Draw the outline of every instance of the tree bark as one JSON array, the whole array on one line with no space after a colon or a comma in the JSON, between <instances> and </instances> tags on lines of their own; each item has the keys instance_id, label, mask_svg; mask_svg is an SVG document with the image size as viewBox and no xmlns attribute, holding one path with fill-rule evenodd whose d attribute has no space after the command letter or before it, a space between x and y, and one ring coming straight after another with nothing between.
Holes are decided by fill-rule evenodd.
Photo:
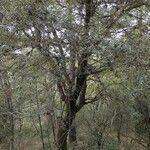
<instances>
[{"instance_id":1,"label":"tree bark","mask_svg":"<svg viewBox=\"0 0 150 150\"><path fill-rule=\"evenodd\" d=\"M73 76L69 79L66 71L66 68L63 67L63 71L65 72L64 76L66 77L66 85L69 85L69 89L67 90L65 90L67 86L63 86L65 85L59 81L58 80L57 87L60 94L60 99L65 102L66 106L66 116L62 118L61 117L58 124L57 141L58 150L67 150L67 139L69 132L70 134L70 139L69 139L71 143L75 141L76 141L76 132L74 126L72 129L71 127L74 120L77 112L83 107L85 103L86 85L87 79L87 75L85 75L86 69L87 71L88 60L90 53L87 49L88 45L87 47L89 41L87 40L89 36L89 25L91 16L92 4L93 1L91 0L86 0L85 3L85 10L86 14L84 20L85 34L83 40L87 41L86 42L86 46L85 48L78 59L78 64L77 73L74 78ZM70 84L71 79L75 79L75 82L74 89L72 84ZM59 47L61 53L61 47ZM61 64L64 66L65 66L63 63ZM78 104L77 101L77 100L79 100ZM75 74L72 72L73 74L71 74L74 75ZM72 65L74 66L73 62Z\"/></svg>"},{"instance_id":2,"label":"tree bark","mask_svg":"<svg viewBox=\"0 0 150 150\"><path fill-rule=\"evenodd\" d=\"M58 150L67 150L67 135L68 133L67 128L63 127L59 127L57 137L58 142L57 140L58 144L57 142L58 146Z\"/></svg>"},{"instance_id":3,"label":"tree bark","mask_svg":"<svg viewBox=\"0 0 150 150\"><path fill-rule=\"evenodd\" d=\"M75 118L76 112L75 113L74 108L70 107L70 104L69 107L67 108L69 108L65 117L63 118L60 117L60 119L59 117L57 123L58 127L57 138L57 142L58 150L65 150L69 149L67 147L67 138L73 122Z\"/></svg>"},{"instance_id":4,"label":"tree bark","mask_svg":"<svg viewBox=\"0 0 150 150\"><path fill-rule=\"evenodd\" d=\"M10 120L9 121L8 126L10 130L10 134L8 135L10 135L9 144L8 142L9 146L8 149L10 150L14 150L14 144L15 130L14 132L15 128L15 124L14 111L13 103L12 94L12 90L8 75L8 72L7 71L3 71L1 74L1 82L3 90L4 90L6 101L7 110L6 110L8 114L6 115L6 119Z\"/></svg>"},{"instance_id":5,"label":"tree bark","mask_svg":"<svg viewBox=\"0 0 150 150\"><path fill-rule=\"evenodd\" d=\"M45 144L44 140L43 129L42 125L41 118L40 114L37 114L39 124L40 132L40 136L43 149L44 150L45 150ZM36 102L38 110L40 109L40 105L38 96L38 92L37 81L36 82Z\"/></svg>"},{"instance_id":6,"label":"tree bark","mask_svg":"<svg viewBox=\"0 0 150 150\"><path fill-rule=\"evenodd\" d=\"M150 126L149 121L147 125L148 135L147 148L147 150L150 150Z\"/></svg>"},{"instance_id":7,"label":"tree bark","mask_svg":"<svg viewBox=\"0 0 150 150\"><path fill-rule=\"evenodd\" d=\"M74 150L76 148L77 142L76 131L76 127L75 120L73 120L72 124L69 131L69 136L68 134L69 138L69 144L70 150Z\"/></svg>"}]
</instances>

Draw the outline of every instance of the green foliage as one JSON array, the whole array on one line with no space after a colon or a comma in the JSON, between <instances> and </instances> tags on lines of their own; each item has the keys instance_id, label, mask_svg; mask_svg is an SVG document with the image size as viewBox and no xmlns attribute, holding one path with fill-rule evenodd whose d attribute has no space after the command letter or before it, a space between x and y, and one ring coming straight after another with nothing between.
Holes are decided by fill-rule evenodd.
<instances>
[{"instance_id":1,"label":"green foliage","mask_svg":"<svg viewBox=\"0 0 150 150\"><path fill-rule=\"evenodd\" d=\"M144 1L128 1L124 2L120 1L116 3L109 4L105 2L101 4L97 1L85 0L87 1L79 0L75 1L71 0L62 1L40 0L2 0L0 7L4 16L0 26L0 120L0 150L3 144L7 145L13 150L25 149L16 145L20 142L22 146L27 140L30 144L30 149L41 149L45 150L50 149L56 149L57 145L57 132L59 124L58 118L66 119L70 115L72 110L78 108L78 112L75 116L77 127L77 149L99 149L116 150L121 148L125 149L126 145L133 149L133 147L142 150L139 143L141 142L145 145L150 143L149 134L150 134L149 123L144 121L150 117L147 118L146 110L150 111L150 77L150 47L148 25L149 11ZM60 124L61 128L67 122L69 126L71 122L64 120ZM136 140L134 144L128 141L138 138L139 144ZM72 102L75 102L75 108L68 107ZM79 84L84 80L83 85ZM35 148L36 142L38 146Z\"/></svg>"}]
</instances>

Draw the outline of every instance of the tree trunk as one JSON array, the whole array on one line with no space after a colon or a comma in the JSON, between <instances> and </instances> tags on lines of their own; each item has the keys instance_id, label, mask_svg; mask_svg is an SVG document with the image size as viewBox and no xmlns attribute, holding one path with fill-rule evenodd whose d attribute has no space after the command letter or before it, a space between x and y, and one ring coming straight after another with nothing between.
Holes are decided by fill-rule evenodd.
<instances>
[{"instance_id":1,"label":"tree trunk","mask_svg":"<svg viewBox=\"0 0 150 150\"><path fill-rule=\"evenodd\" d=\"M98 150L101 150L102 149L102 145L103 133L102 132L98 134L97 144Z\"/></svg>"},{"instance_id":2,"label":"tree trunk","mask_svg":"<svg viewBox=\"0 0 150 150\"><path fill-rule=\"evenodd\" d=\"M147 146L147 150L150 150L150 125L148 124L147 123L148 133L148 139ZM149 123L149 122L148 121L148 123Z\"/></svg>"},{"instance_id":3,"label":"tree trunk","mask_svg":"<svg viewBox=\"0 0 150 150\"><path fill-rule=\"evenodd\" d=\"M14 132L15 128L15 124L14 111L13 103L12 94L12 90L8 75L8 72L6 71L5 70L1 76L2 78L2 86L4 90L6 99L6 102L7 110L6 110L8 114L7 115L7 119L9 120L9 124L8 126L10 130L10 134L9 145L9 150L14 150L14 144L15 130Z\"/></svg>"},{"instance_id":4,"label":"tree trunk","mask_svg":"<svg viewBox=\"0 0 150 150\"><path fill-rule=\"evenodd\" d=\"M14 125L15 127L14 122L14 118L12 114L10 120L11 132L10 145L10 146L9 150L14 150Z\"/></svg>"},{"instance_id":5,"label":"tree trunk","mask_svg":"<svg viewBox=\"0 0 150 150\"><path fill-rule=\"evenodd\" d=\"M39 115L38 114L38 118L40 130L40 136L43 149L44 150L45 150L45 145L44 140L43 129L41 120L41 116Z\"/></svg>"},{"instance_id":6,"label":"tree trunk","mask_svg":"<svg viewBox=\"0 0 150 150\"><path fill-rule=\"evenodd\" d=\"M87 76L86 74L88 63L88 59L91 54L91 53L86 47L82 52L80 56L78 58L78 66L76 75L74 71L72 71L73 65L75 68L75 64L74 59L71 63L71 71L72 75L71 79L69 77L68 79L67 68L63 67L62 69L66 78L66 85L68 86L64 86L64 82L62 82L58 81L57 86L58 90L60 94L60 99L66 103L66 116L62 119L61 117L58 127L57 139L58 149L61 150L67 150L67 137L69 132L70 134L70 139L69 139L71 143L75 141L76 141L76 132L75 127L71 128L70 128L77 112L84 106L85 102L85 98L87 83L86 85L87 80ZM85 12L84 27L85 29L83 41L84 39L86 42L89 36L89 27L90 19L92 16L92 0L85 0L84 5L85 3ZM60 55L62 51L63 51L61 46L59 47L60 51ZM62 60L62 66L65 66L65 64ZM87 48L89 44L89 42L87 42L86 44ZM55 31L55 37L58 38L58 37ZM74 85L70 84L72 82L71 80L73 80ZM66 87L69 87L68 91L67 89L66 91ZM61 59L64 59L64 55L62 53L63 58ZM77 100L79 101L77 104ZM68 92L69 90L69 94Z\"/></svg>"},{"instance_id":7,"label":"tree trunk","mask_svg":"<svg viewBox=\"0 0 150 150\"><path fill-rule=\"evenodd\" d=\"M60 119L58 121L58 125L57 140L57 144L58 150L67 150L67 140L68 130L66 126L61 118L57 118Z\"/></svg>"},{"instance_id":8,"label":"tree trunk","mask_svg":"<svg viewBox=\"0 0 150 150\"><path fill-rule=\"evenodd\" d=\"M43 129L42 125L41 118L40 114L37 114L38 120L40 131L40 136L43 150L45 150L45 144L44 140ZM40 108L39 98L38 95L38 88L37 83L38 85L37 80L35 80L36 87L35 91L36 89L36 101L38 111Z\"/></svg>"},{"instance_id":9,"label":"tree trunk","mask_svg":"<svg viewBox=\"0 0 150 150\"><path fill-rule=\"evenodd\" d=\"M71 109L71 106L69 110L68 108L68 111L67 115L63 118L59 117L57 120L58 129L57 136L57 142L58 150L65 150L69 149L67 147L67 138L73 122L75 118L75 113L76 115L75 111L71 111L75 109Z\"/></svg>"},{"instance_id":10,"label":"tree trunk","mask_svg":"<svg viewBox=\"0 0 150 150\"><path fill-rule=\"evenodd\" d=\"M77 143L76 131L76 127L75 120L73 120L72 124L69 131L69 146L70 150L75 150Z\"/></svg>"}]
</instances>

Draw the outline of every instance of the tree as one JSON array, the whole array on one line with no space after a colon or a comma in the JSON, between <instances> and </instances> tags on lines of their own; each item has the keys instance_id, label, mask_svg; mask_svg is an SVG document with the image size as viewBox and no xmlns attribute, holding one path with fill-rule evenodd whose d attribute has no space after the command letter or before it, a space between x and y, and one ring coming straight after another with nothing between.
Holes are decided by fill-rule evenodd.
<instances>
[{"instance_id":1,"label":"tree","mask_svg":"<svg viewBox=\"0 0 150 150\"><path fill-rule=\"evenodd\" d=\"M63 150L67 150L67 136L76 115L84 105L95 102L100 99L101 94L98 91L94 96L90 97L87 92L88 88L87 87L90 78L97 79L102 74L108 71L112 72L118 68L117 64L122 65L124 54L124 50L126 48L113 44L113 35L120 31L124 36L130 34L131 30L135 28L139 28L139 25L132 25L133 15L132 11L148 4L146 1L111 1L113 2L96 0L71 1L59 1L53 2L36 1L32 2L28 1L15 1L12 6L10 6L9 0L4 7L11 10L7 18L4 22L2 30L3 36L1 37L2 45L7 45L14 53L17 49L20 53L24 53L24 47L25 48L32 48L27 52L25 51L26 56L32 55L34 50L39 52L46 59L46 63L50 62L51 66L50 71L54 78L56 87L59 94L59 99L64 105L64 109L58 120L58 128L57 139L58 149ZM147 21L142 27L143 31L141 32L146 32ZM129 20L129 24L125 24L125 20ZM128 19L125 18L131 16L132 17ZM116 48L122 48L120 51ZM114 48L113 52L111 48Z\"/></svg>"}]
</instances>

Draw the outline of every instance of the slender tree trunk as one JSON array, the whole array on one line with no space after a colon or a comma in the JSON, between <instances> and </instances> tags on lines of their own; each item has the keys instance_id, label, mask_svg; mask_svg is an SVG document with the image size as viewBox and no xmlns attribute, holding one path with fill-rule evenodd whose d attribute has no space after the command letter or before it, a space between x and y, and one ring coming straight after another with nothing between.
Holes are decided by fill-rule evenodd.
<instances>
[{"instance_id":1,"label":"slender tree trunk","mask_svg":"<svg viewBox=\"0 0 150 150\"><path fill-rule=\"evenodd\" d=\"M38 118L40 129L40 136L42 144L43 150L45 150L45 146L43 133L43 129L41 120L41 116L39 115L38 114Z\"/></svg>"},{"instance_id":2,"label":"slender tree trunk","mask_svg":"<svg viewBox=\"0 0 150 150\"><path fill-rule=\"evenodd\" d=\"M57 144L58 150L67 150L67 140L68 130L65 124L66 123L64 123L62 118L58 118L57 123L58 121L57 125L58 124L57 139Z\"/></svg>"},{"instance_id":3,"label":"slender tree trunk","mask_svg":"<svg viewBox=\"0 0 150 150\"><path fill-rule=\"evenodd\" d=\"M121 138L120 133L120 129L117 129L117 135L118 143L121 143Z\"/></svg>"},{"instance_id":4,"label":"slender tree trunk","mask_svg":"<svg viewBox=\"0 0 150 150\"><path fill-rule=\"evenodd\" d=\"M10 84L8 75L7 71L4 71L1 77L2 77L2 86L5 93L6 101L7 109L9 110L5 110L8 112L7 117L8 115L7 119L9 120L9 126L8 124L10 131L10 135L9 144L9 148L7 149L11 150L14 150L14 140L15 134L14 136L15 132L14 130L15 128L14 110L13 103L12 95L12 91L11 84Z\"/></svg>"},{"instance_id":5,"label":"slender tree trunk","mask_svg":"<svg viewBox=\"0 0 150 150\"><path fill-rule=\"evenodd\" d=\"M42 125L41 118L40 114L37 115L40 129L40 136L43 150L45 150L45 146L43 133L43 129ZM38 92L37 81L36 82L36 100L38 111L40 109L40 105L38 96Z\"/></svg>"},{"instance_id":6,"label":"slender tree trunk","mask_svg":"<svg viewBox=\"0 0 150 150\"><path fill-rule=\"evenodd\" d=\"M98 136L97 139L97 144L98 150L101 150L102 148L102 146L103 134L101 131L97 136Z\"/></svg>"},{"instance_id":7,"label":"slender tree trunk","mask_svg":"<svg viewBox=\"0 0 150 150\"><path fill-rule=\"evenodd\" d=\"M59 127L57 137L58 142L57 140L58 144L58 150L67 150L67 137L68 133L67 129L63 127Z\"/></svg>"},{"instance_id":8,"label":"slender tree trunk","mask_svg":"<svg viewBox=\"0 0 150 150\"><path fill-rule=\"evenodd\" d=\"M148 131L148 137L147 146L147 150L150 150L150 125L149 124L147 125ZM148 121L148 123L149 123L149 122Z\"/></svg>"},{"instance_id":9,"label":"slender tree trunk","mask_svg":"<svg viewBox=\"0 0 150 150\"><path fill-rule=\"evenodd\" d=\"M10 146L10 150L14 150L14 119L12 117L11 122L11 133Z\"/></svg>"},{"instance_id":10,"label":"slender tree trunk","mask_svg":"<svg viewBox=\"0 0 150 150\"><path fill-rule=\"evenodd\" d=\"M121 115L119 111L118 117L118 121L117 130L117 136L118 142L120 145L121 141L121 135L122 121L122 113Z\"/></svg>"},{"instance_id":11,"label":"slender tree trunk","mask_svg":"<svg viewBox=\"0 0 150 150\"><path fill-rule=\"evenodd\" d=\"M10 124L11 132L10 145L10 150L14 150L14 137L15 133L14 128L15 127L14 116L13 117L14 113L13 115L14 112L12 100L11 98L9 99L10 103L10 107L9 105L10 109L9 107L10 111L10 114L11 112L10 117Z\"/></svg>"}]
</instances>

